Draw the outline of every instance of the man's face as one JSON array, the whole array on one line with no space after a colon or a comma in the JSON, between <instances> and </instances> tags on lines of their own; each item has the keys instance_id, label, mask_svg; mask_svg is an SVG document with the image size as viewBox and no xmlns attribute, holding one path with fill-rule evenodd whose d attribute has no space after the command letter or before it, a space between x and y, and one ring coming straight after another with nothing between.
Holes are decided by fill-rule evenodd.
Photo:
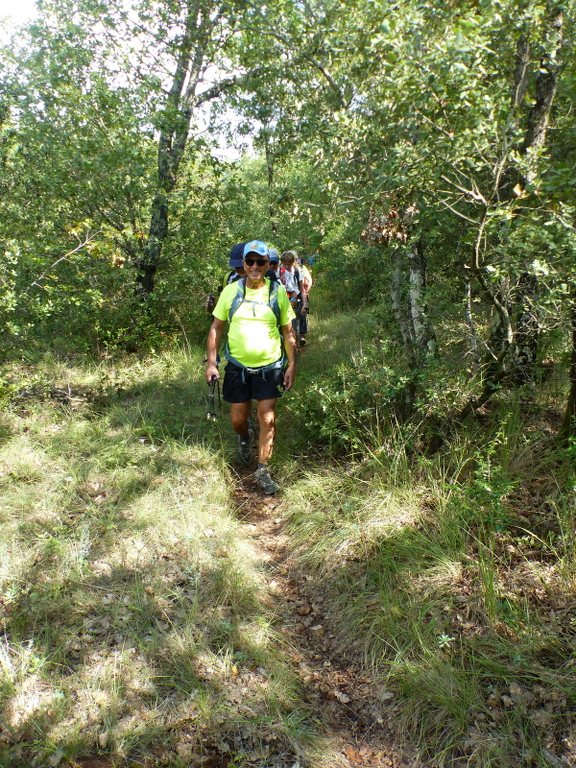
<instances>
[{"instance_id":1,"label":"man's face","mask_svg":"<svg viewBox=\"0 0 576 768\"><path fill-rule=\"evenodd\" d=\"M245 270L247 277L253 280L257 280L265 273L269 266L269 261L267 257L264 257L256 253L250 253L245 256L244 261Z\"/></svg>"}]
</instances>

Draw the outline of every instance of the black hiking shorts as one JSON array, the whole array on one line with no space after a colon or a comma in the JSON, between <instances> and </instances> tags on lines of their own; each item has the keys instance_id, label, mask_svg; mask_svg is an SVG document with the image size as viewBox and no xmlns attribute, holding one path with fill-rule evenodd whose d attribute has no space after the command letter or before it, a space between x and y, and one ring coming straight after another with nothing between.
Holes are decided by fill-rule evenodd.
<instances>
[{"instance_id":1,"label":"black hiking shorts","mask_svg":"<svg viewBox=\"0 0 576 768\"><path fill-rule=\"evenodd\" d=\"M223 397L225 401L232 403L242 403L254 400L264 400L282 397L282 392L284 376L284 369L280 368L263 371L251 372L228 362L225 369L223 385Z\"/></svg>"}]
</instances>

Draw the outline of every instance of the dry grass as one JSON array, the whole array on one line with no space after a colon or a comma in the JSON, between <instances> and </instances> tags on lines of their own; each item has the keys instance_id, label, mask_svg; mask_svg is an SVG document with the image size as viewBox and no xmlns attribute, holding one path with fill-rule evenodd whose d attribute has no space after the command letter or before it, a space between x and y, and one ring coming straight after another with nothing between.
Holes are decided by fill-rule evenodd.
<instances>
[{"instance_id":1,"label":"dry grass","mask_svg":"<svg viewBox=\"0 0 576 768\"><path fill-rule=\"evenodd\" d=\"M447 460L406 462L401 440L389 434L385 450L374 450L375 442L367 443L363 462L342 464L337 472L330 468L301 472L291 491L290 533L304 565L317 573L317 588L323 592L332 618L331 627L344 651L361 657L386 689L393 692L397 726L402 733L418 734L423 757L436 766L514 766L569 765L574 755L573 726L576 710L574 610L576 606L574 529L575 513L570 467L539 428L531 431L515 417L513 407L482 447L465 435ZM390 448L397 445L398 456L390 455Z\"/></svg>"},{"instance_id":2,"label":"dry grass","mask_svg":"<svg viewBox=\"0 0 576 768\"><path fill-rule=\"evenodd\" d=\"M35 382L23 381L4 416L4 439L0 448L0 479L3 499L0 532L0 708L0 765L16 766L73 764L85 757L106 756L117 764L184 765L214 751L243 759L265 752L266 745L283 744L287 755L305 737L294 675L283 657L273 618L263 601L264 578L258 557L232 515L229 472L222 455L220 435L205 431L201 381L189 379L190 359L175 355L146 364L89 370L56 366L34 371ZM185 403L176 417L174 398ZM17 383L17 370L9 372Z\"/></svg>"}]
</instances>

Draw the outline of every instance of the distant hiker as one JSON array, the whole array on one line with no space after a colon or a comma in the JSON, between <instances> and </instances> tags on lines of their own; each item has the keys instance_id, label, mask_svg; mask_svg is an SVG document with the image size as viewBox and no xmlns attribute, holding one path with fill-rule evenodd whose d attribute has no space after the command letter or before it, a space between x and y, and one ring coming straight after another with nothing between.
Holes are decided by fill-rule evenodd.
<instances>
[{"instance_id":1,"label":"distant hiker","mask_svg":"<svg viewBox=\"0 0 576 768\"><path fill-rule=\"evenodd\" d=\"M285 287L293 309L295 316L293 323L294 330L298 344L303 346L307 341L300 336L300 319L303 312L307 315L308 309L308 298L301 281L300 272L296 266L297 252L292 250L282 252L281 259L280 280Z\"/></svg>"},{"instance_id":2,"label":"distant hiker","mask_svg":"<svg viewBox=\"0 0 576 768\"><path fill-rule=\"evenodd\" d=\"M300 345L303 346L307 343L306 336L308 332L309 300L309 294L313 284L313 278L311 273L306 264L306 258L297 259L297 268L300 274L300 280L303 290L307 298L306 305L301 310L299 326Z\"/></svg>"},{"instance_id":3,"label":"distant hiker","mask_svg":"<svg viewBox=\"0 0 576 768\"><path fill-rule=\"evenodd\" d=\"M307 265L307 258L302 258L297 260L297 264L301 277L301 281L305 291L308 295L313 285L313 279L312 274L310 270Z\"/></svg>"},{"instance_id":4,"label":"distant hiker","mask_svg":"<svg viewBox=\"0 0 576 768\"><path fill-rule=\"evenodd\" d=\"M211 313L216 305L217 299L225 286L238 280L245 276L243 257L243 250L245 243L238 243L232 246L229 257L229 270L224 277L221 283L215 292L216 296L212 293L209 294L206 303L206 311Z\"/></svg>"},{"instance_id":5,"label":"distant hiker","mask_svg":"<svg viewBox=\"0 0 576 768\"><path fill-rule=\"evenodd\" d=\"M249 462L253 436L249 427L252 400L257 400L257 415L259 426L258 467L253 477L266 494L275 494L280 486L271 479L267 464L272 453L275 433L275 411L277 398L282 396L282 389L288 390L293 386L295 378L295 342L292 326L293 312L284 286L263 276L270 265L268 248L264 242L256 240L246 244L242 250L246 277L223 288L213 313L214 317L207 340L207 366L205 376L208 383L220 377L216 362L218 349L227 322L228 334L224 354L227 360L223 386L223 398L232 404L230 411L232 426L238 437L239 458L244 465Z\"/></svg>"},{"instance_id":6,"label":"distant hiker","mask_svg":"<svg viewBox=\"0 0 576 768\"><path fill-rule=\"evenodd\" d=\"M266 277L273 281L279 280L280 271L279 264L280 257L278 252L274 247L268 246L270 264L270 268L266 271L265 276Z\"/></svg>"}]
</instances>

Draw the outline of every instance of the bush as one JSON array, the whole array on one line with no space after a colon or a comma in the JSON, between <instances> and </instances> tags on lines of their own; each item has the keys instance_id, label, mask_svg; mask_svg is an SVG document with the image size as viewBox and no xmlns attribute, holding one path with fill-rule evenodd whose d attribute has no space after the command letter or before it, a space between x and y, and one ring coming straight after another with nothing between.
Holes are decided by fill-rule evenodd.
<instances>
[{"instance_id":1,"label":"bush","mask_svg":"<svg viewBox=\"0 0 576 768\"><path fill-rule=\"evenodd\" d=\"M352 353L350 361L342 362L322 375L316 377L295 393L298 411L303 415L302 422L305 426L305 439L323 447L327 446L333 454L364 452L366 446L381 442L383 434L396 419L406 386L410 376L394 369L383 358L382 350L376 346L368 346Z\"/></svg>"}]
</instances>

